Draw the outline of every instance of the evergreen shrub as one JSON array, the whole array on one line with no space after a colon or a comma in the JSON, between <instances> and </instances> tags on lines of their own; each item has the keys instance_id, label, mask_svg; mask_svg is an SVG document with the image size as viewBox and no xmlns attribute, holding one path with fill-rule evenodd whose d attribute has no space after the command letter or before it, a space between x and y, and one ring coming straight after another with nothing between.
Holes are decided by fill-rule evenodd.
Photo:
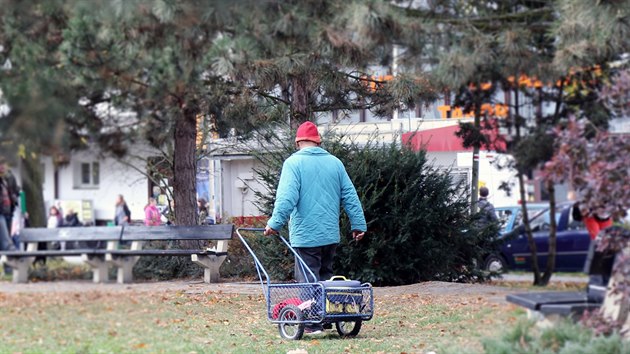
<instances>
[{"instance_id":1,"label":"evergreen shrub","mask_svg":"<svg viewBox=\"0 0 630 354\"><path fill-rule=\"evenodd\" d=\"M491 227L480 230L474 226L479 215L469 216L469 196L467 186L454 184L449 171L437 168L429 162L425 151L414 151L399 144L383 144L375 136L364 144L359 144L342 135L324 134L322 147L341 160L354 184L363 206L369 230L362 242L352 241L348 217L344 213L340 221L342 233L334 267L335 273L379 285L400 285L429 280L458 281L484 280L485 275L475 268L476 261L493 250L496 244L489 235L496 235L497 228ZM257 194L260 208L266 215L271 215L277 185L283 161L296 150L291 139L281 138L287 135L266 135L266 143L269 147L258 152L256 156L262 167L256 170L259 179L268 189ZM290 273L280 274L282 279L291 279L293 258L277 251L282 247L277 240L270 240L264 246L274 247L266 253L273 256L272 264L280 264Z\"/></svg>"}]
</instances>

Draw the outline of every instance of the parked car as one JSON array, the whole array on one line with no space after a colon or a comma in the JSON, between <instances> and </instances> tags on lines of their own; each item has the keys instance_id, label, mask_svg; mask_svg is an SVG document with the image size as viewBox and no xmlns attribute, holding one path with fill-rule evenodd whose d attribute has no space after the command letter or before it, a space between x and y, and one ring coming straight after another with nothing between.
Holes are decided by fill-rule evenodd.
<instances>
[{"instance_id":1,"label":"parked car","mask_svg":"<svg viewBox=\"0 0 630 354\"><path fill-rule=\"evenodd\" d=\"M571 211L572 203L561 203L556 206L556 220L557 226L556 239L556 271L577 272L583 270L590 243L590 237L582 222L573 220ZM515 218L511 225L508 219L504 225L505 231L499 236L505 240L499 251L486 257L484 263L484 269L496 272L504 271L508 269L517 270L531 270L531 253L522 220L516 220L517 214L509 217ZM537 251L538 263L542 270L546 265L548 254L548 244L550 225L549 207L547 206L537 211L532 210L530 222ZM498 210L499 214L505 210Z\"/></svg>"}]
</instances>

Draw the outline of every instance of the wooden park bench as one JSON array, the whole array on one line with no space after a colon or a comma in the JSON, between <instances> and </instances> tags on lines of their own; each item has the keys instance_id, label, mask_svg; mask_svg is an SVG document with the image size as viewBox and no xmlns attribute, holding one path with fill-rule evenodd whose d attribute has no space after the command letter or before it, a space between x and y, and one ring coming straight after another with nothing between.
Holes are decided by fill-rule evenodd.
<instances>
[{"instance_id":1,"label":"wooden park bench","mask_svg":"<svg viewBox=\"0 0 630 354\"><path fill-rule=\"evenodd\" d=\"M121 237L122 242L131 244L130 249L104 250L105 260L117 268L117 282L122 283L128 283L133 281L132 268L141 256L180 256L191 257L191 261L204 268L204 279L205 283L217 282L219 278L219 268L227 256L228 239L231 239L234 228L232 224L218 224L203 226L126 226ZM160 249L152 248L144 248L148 241L198 241L202 242L213 241L217 242L216 246L212 248Z\"/></svg>"},{"instance_id":2,"label":"wooden park bench","mask_svg":"<svg viewBox=\"0 0 630 354\"><path fill-rule=\"evenodd\" d=\"M126 283L133 281L132 267L141 256L185 256L204 268L204 282L218 282L220 266L227 256L227 244L233 233L233 225L227 224L202 226L166 226L80 227L51 229L43 228L24 228L20 235L20 243L26 245L24 250L0 252L0 262L10 265L13 269L13 283L24 283L28 281L28 269L36 257L80 256L92 269L94 282L107 282L110 265L117 268L117 282ZM196 247L191 247L184 249L168 249L146 248L147 241L199 241L203 243ZM39 242L62 244L73 244L78 243L79 247L75 248L37 250ZM216 241L216 246L212 248L207 247L207 241ZM121 249L128 244L130 249Z\"/></svg>"},{"instance_id":3,"label":"wooden park bench","mask_svg":"<svg viewBox=\"0 0 630 354\"><path fill-rule=\"evenodd\" d=\"M599 309L605 303L605 299L609 296L609 286L615 255L596 252L596 244L592 242L585 266L585 271L589 276L589 282L585 291L556 291L519 293L507 295L506 300L527 309L529 318L541 320L546 324L553 323L562 318L568 318L577 319L587 310Z\"/></svg>"},{"instance_id":4,"label":"wooden park bench","mask_svg":"<svg viewBox=\"0 0 630 354\"><path fill-rule=\"evenodd\" d=\"M28 279L28 271L29 267L37 257L81 256L92 268L94 282L101 282L106 281L108 268L103 255L98 253L99 243L104 244L106 248L116 248L122 235L123 227L72 227L51 229L45 228L26 228L21 231L19 238L20 244L24 245L25 250L7 251L0 252L1 257L0 262L10 265L13 269L13 283L26 283ZM78 243L79 247L72 249L52 249L38 250L38 243L43 243L63 245L69 245Z\"/></svg>"}]
</instances>

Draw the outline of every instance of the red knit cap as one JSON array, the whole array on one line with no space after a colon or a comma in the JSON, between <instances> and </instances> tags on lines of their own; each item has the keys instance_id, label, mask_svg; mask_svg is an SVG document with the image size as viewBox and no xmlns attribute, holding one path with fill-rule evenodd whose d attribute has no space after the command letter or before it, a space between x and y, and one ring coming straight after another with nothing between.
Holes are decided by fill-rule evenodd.
<instances>
[{"instance_id":1,"label":"red knit cap","mask_svg":"<svg viewBox=\"0 0 630 354\"><path fill-rule=\"evenodd\" d=\"M315 124L309 121L307 121L300 125L297 131L295 142L303 141L308 140L306 141L311 141L320 144L321 140L319 133Z\"/></svg>"}]
</instances>

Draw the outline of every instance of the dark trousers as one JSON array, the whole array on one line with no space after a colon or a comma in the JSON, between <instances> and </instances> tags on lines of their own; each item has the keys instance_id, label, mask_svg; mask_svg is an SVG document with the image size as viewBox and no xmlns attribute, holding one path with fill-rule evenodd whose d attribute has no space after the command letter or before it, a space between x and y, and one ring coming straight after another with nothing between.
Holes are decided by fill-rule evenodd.
<instances>
[{"instance_id":1,"label":"dark trousers","mask_svg":"<svg viewBox=\"0 0 630 354\"><path fill-rule=\"evenodd\" d=\"M330 279L333 275L332 265L336 250L337 244L331 244L329 245L314 247L296 247L294 248L306 265L313 273L317 279L313 279L310 273L303 274L302 269L297 259L295 265L295 274L297 281L301 283L308 282L313 282Z\"/></svg>"}]
</instances>

